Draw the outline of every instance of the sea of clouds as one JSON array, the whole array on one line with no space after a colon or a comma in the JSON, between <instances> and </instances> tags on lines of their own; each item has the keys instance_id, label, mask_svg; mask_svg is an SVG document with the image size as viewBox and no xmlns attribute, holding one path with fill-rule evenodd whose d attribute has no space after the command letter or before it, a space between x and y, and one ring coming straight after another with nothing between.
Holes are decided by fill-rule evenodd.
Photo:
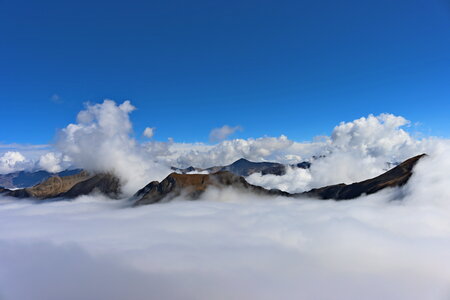
<instances>
[{"instance_id":1,"label":"sea of clouds","mask_svg":"<svg viewBox=\"0 0 450 300\"><path fill-rule=\"evenodd\" d=\"M56 171L75 166L94 171L115 172L125 183L124 200L112 200L100 195L83 196L71 201L64 200L41 203L2 197L0 201L0 299L26 300L95 299L443 299L450 299L450 141L437 138L414 139L404 128L410 122L402 117L389 114L370 116L337 125L328 137L322 137L310 142L295 142L284 136L228 140L213 144L182 144L172 141L139 143L134 137L130 116L134 108L129 101L119 104L108 100L100 104L87 105L78 115L76 122L61 130L52 151L33 161L18 151L8 151L0 157L1 172L20 169L28 164ZM186 201L180 198L172 202L131 208L128 196L151 180L162 180L170 171L170 165L205 167L228 164L242 157L255 161L278 161L286 164L312 160L311 170L291 169L283 176L253 174L246 179L255 184L296 192L327 184L356 181L379 175L395 163L424 152L430 154L418 163L408 184L400 188L384 190L376 194L346 201L325 201L310 199L288 199L281 197L258 197L231 189L207 191L199 201Z\"/></svg>"}]
</instances>

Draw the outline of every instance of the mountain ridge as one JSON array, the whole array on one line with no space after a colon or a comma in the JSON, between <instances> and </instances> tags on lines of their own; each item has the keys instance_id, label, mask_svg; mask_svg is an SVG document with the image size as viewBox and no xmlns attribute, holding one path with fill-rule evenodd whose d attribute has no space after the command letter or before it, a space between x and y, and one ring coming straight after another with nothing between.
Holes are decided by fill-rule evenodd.
<instances>
[{"instance_id":1,"label":"mountain ridge","mask_svg":"<svg viewBox=\"0 0 450 300\"><path fill-rule=\"evenodd\" d=\"M353 199L365 194L371 194L388 187L398 187L406 184L412 174L413 169L417 162L427 154L421 154L407 160L390 170L376 177L348 185L346 184L340 184L328 186L300 193L290 193L274 189L270 190L250 184L242 177L227 171L221 171L211 174L184 174L172 173L161 182L153 181L137 192L132 198L135 206L150 204L172 199L183 194L189 199L194 200L200 198L201 194L210 186L221 188L231 186L240 190L244 190L265 195L276 195L297 198L307 198L343 200Z\"/></svg>"},{"instance_id":2,"label":"mountain ridge","mask_svg":"<svg viewBox=\"0 0 450 300\"><path fill-rule=\"evenodd\" d=\"M266 175L270 174L280 176L285 175L288 167L295 168L300 168L307 169L311 166L311 162L305 161L295 164L287 165L275 162L253 162L244 158L241 158L228 165L222 166L215 166L207 168L199 168L191 166L186 168L182 168L170 167L174 171L180 172L183 174L194 172L208 172L209 174L216 173L222 171L227 171L237 175L246 177L254 173L261 173L262 175Z\"/></svg>"},{"instance_id":3,"label":"mountain ridge","mask_svg":"<svg viewBox=\"0 0 450 300\"><path fill-rule=\"evenodd\" d=\"M421 154L404 161L400 164L376 177L350 184L337 184L314 189L301 193L290 193L276 189L268 189L248 183L244 177L223 169L211 174L182 174L174 172L170 174L161 182L153 181L137 191L131 199L134 206L157 203L163 201L168 201L178 196L182 195L191 200L197 200L210 187L222 188L229 187L259 195L282 196L296 198L306 198L344 200L356 198L364 194L372 194L389 187L399 187L407 183L413 173L413 169L419 160L427 155ZM109 173L90 174L84 170L77 174L66 176L54 176L30 188L11 190L0 187L0 192L4 195L19 198L49 199L54 198L74 198L81 195L85 195L97 191L112 198L118 198L121 193L121 183L118 177ZM235 171L244 165L244 170L250 170L256 164L242 158L228 168ZM255 163L264 169L275 165Z\"/></svg>"}]
</instances>

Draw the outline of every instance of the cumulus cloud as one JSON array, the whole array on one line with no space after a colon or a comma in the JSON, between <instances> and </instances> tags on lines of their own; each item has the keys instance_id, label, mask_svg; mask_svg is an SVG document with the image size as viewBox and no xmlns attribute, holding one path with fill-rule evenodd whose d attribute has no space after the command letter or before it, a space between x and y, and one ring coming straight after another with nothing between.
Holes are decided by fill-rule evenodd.
<instances>
[{"instance_id":1,"label":"cumulus cloud","mask_svg":"<svg viewBox=\"0 0 450 300\"><path fill-rule=\"evenodd\" d=\"M53 173L61 172L62 171L70 165L70 160L66 157L65 159L60 153L50 152L41 156L38 162L38 166L42 169L47 171Z\"/></svg>"},{"instance_id":2,"label":"cumulus cloud","mask_svg":"<svg viewBox=\"0 0 450 300\"><path fill-rule=\"evenodd\" d=\"M394 156L399 154L403 156L405 151L414 144L413 138L407 133L401 127L411 123L403 117L390 114L382 114L378 116L371 115L349 122L343 122L334 128L331 137L332 146L333 150L354 151L373 157L390 155Z\"/></svg>"},{"instance_id":3,"label":"cumulus cloud","mask_svg":"<svg viewBox=\"0 0 450 300\"><path fill-rule=\"evenodd\" d=\"M217 128L212 129L209 135L209 138L211 142L215 142L222 141L226 139L237 131L241 130L243 129L239 126L231 127L227 125L224 125L223 127Z\"/></svg>"},{"instance_id":4,"label":"cumulus cloud","mask_svg":"<svg viewBox=\"0 0 450 300\"><path fill-rule=\"evenodd\" d=\"M20 171L26 168L29 163L26 159L20 152L16 151L9 151L0 156L0 173L8 173L18 171Z\"/></svg>"},{"instance_id":5,"label":"cumulus cloud","mask_svg":"<svg viewBox=\"0 0 450 300\"><path fill-rule=\"evenodd\" d=\"M169 173L169 168L154 162L142 146L132 137L133 132L129 114L136 108L127 100L118 106L113 100L106 100L101 104L87 104L86 109L80 112L77 117L77 123L69 125L60 131L55 147L64 155L69 157L74 166L95 172L111 172L120 177L125 184L124 189L125 193L132 193L152 180L160 180Z\"/></svg>"},{"instance_id":6,"label":"cumulus cloud","mask_svg":"<svg viewBox=\"0 0 450 300\"><path fill-rule=\"evenodd\" d=\"M144 136L148 138L152 138L154 136L155 128L150 127L146 127L143 133Z\"/></svg>"},{"instance_id":7,"label":"cumulus cloud","mask_svg":"<svg viewBox=\"0 0 450 300\"><path fill-rule=\"evenodd\" d=\"M389 114L382 114L378 116L371 115L349 122L343 122L334 128L330 137L324 137L319 141L309 144L309 151L304 151L303 143L294 143L287 149L283 149L287 153L306 158L312 162L311 168L307 170L293 170L280 177L272 176L262 176L254 174L247 178L251 183L269 188L278 188L292 192L298 192L333 184L344 183L348 184L357 181L361 181L379 175L397 163L416 155L432 151L439 141L433 138L415 139L401 127L408 125L409 121L400 116Z\"/></svg>"},{"instance_id":8,"label":"cumulus cloud","mask_svg":"<svg viewBox=\"0 0 450 300\"><path fill-rule=\"evenodd\" d=\"M285 152L294 142L283 135L279 137L265 137L254 139L239 139L224 141L214 146L201 146L196 149L184 151L180 151L176 160L177 165L186 166L191 165L201 167L207 167L217 165L222 165L229 164L241 158L244 158L255 161L273 160L286 161L283 159Z\"/></svg>"}]
</instances>

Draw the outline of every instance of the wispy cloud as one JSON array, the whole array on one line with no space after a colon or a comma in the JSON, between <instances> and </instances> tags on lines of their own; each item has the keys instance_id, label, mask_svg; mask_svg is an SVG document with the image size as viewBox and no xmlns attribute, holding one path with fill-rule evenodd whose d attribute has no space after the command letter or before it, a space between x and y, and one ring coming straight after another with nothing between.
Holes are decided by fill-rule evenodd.
<instances>
[{"instance_id":1,"label":"wispy cloud","mask_svg":"<svg viewBox=\"0 0 450 300\"><path fill-rule=\"evenodd\" d=\"M19 143L2 144L0 142L0 149L9 149L13 150L16 149L20 150L39 149L47 149L51 146L50 145L46 144L39 144L35 145L29 144L17 144Z\"/></svg>"},{"instance_id":2,"label":"wispy cloud","mask_svg":"<svg viewBox=\"0 0 450 300\"><path fill-rule=\"evenodd\" d=\"M224 125L223 127L217 128L212 129L209 135L209 140L212 142L218 142L222 141L226 139L237 131L241 131L242 127L241 126L237 126L231 127L227 125Z\"/></svg>"},{"instance_id":3,"label":"wispy cloud","mask_svg":"<svg viewBox=\"0 0 450 300\"><path fill-rule=\"evenodd\" d=\"M54 103L59 104L63 103L63 100L60 95L55 93L56 94L53 94L50 98L50 100Z\"/></svg>"}]
</instances>

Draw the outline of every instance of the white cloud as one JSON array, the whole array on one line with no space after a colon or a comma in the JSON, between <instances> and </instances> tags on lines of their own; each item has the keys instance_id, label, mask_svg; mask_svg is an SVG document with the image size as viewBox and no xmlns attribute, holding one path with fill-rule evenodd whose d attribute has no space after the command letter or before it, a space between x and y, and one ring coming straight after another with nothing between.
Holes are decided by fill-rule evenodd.
<instances>
[{"instance_id":1,"label":"white cloud","mask_svg":"<svg viewBox=\"0 0 450 300\"><path fill-rule=\"evenodd\" d=\"M62 165L63 161L62 155L57 153L51 152L50 152L43 155L41 156L38 162L38 166L44 170L45 170L52 173L56 173L61 171L65 169Z\"/></svg>"},{"instance_id":2,"label":"white cloud","mask_svg":"<svg viewBox=\"0 0 450 300\"><path fill-rule=\"evenodd\" d=\"M9 151L0 156L0 173L8 173L22 170L26 168L28 164L28 162L26 159L20 152L16 151Z\"/></svg>"},{"instance_id":3,"label":"white cloud","mask_svg":"<svg viewBox=\"0 0 450 300\"><path fill-rule=\"evenodd\" d=\"M351 122L342 123L334 128L331 136L332 144L334 150L343 150L345 151L354 150L360 153L374 157L388 154L403 153L405 149L411 146L414 142L410 135L401 128L401 127L411 123L401 116L395 116L391 114L382 114L378 116L369 115L367 118L363 117Z\"/></svg>"},{"instance_id":4,"label":"white cloud","mask_svg":"<svg viewBox=\"0 0 450 300\"><path fill-rule=\"evenodd\" d=\"M272 175L271 174L263 175L260 173L256 173L252 174L245 179L252 184L261 186L270 189L274 188L278 189L292 193L297 193L305 191L310 189L310 185L312 180L312 176L310 170L306 169L288 167L286 170L286 174L282 176Z\"/></svg>"},{"instance_id":5,"label":"white cloud","mask_svg":"<svg viewBox=\"0 0 450 300\"><path fill-rule=\"evenodd\" d=\"M143 133L144 136L148 138L152 138L154 136L155 128L150 127L146 127Z\"/></svg>"},{"instance_id":6,"label":"white cloud","mask_svg":"<svg viewBox=\"0 0 450 300\"><path fill-rule=\"evenodd\" d=\"M209 138L211 142L215 142L222 141L226 139L231 135L237 131L241 130L243 129L239 126L231 127L227 125L224 125L223 127L217 128L212 129L209 135Z\"/></svg>"},{"instance_id":7,"label":"white cloud","mask_svg":"<svg viewBox=\"0 0 450 300\"><path fill-rule=\"evenodd\" d=\"M402 117L389 114L382 114L378 116L371 115L349 122L343 122L335 127L330 137L324 137L320 140L310 144L306 152L303 143L294 143L289 147L284 149L285 153L309 159L313 155L322 157L313 160L310 170L294 170L281 177L271 176L261 176L257 174L251 175L248 179L251 183L264 186L268 188L278 188L292 192L304 191L313 188L340 183L350 183L377 176L391 167L388 163L400 162L410 157L426 152L430 152L438 142L432 138L418 140L413 138L405 131L401 127L410 123Z\"/></svg>"},{"instance_id":8,"label":"white cloud","mask_svg":"<svg viewBox=\"0 0 450 300\"><path fill-rule=\"evenodd\" d=\"M63 103L63 101L61 97L59 97L61 96L57 94L53 94L50 98L51 101L57 104L59 104Z\"/></svg>"},{"instance_id":9,"label":"white cloud","mask_svg":"<svg viewBox=\"0 0 450 300\"><path fill-rule=\"evenodd\" d=\"M129 114L135 109L128 100L119 105L111 100L106 100L100 104L87 104L86 109L77 114L77 124L70 124L60 132L55 146L63 155L67 155L71 160L74 166L96 172L112 172L119 176L125 184L123 191L129 195L152 180L161 180L170 172L169 168L155 163L150 155L145 150L132 136L133 132Z\"/></svg>"},{"instance_id":10,"label":"white cloud","mask_svg":"<svg viewBox=\"0 0 450 300\"><path fill-rule=\"evenodd\" d=\"M180 152L176 160L177 165L186 166L192 165L198 167L208 167L216 165L220 165L229 164L240 158L244 158L255 161L274 160L284 161L285 151L295 143L283 135L279 137L265 137L254 139L239 139L224 141L216 145L212 146L197 147L197 149L184 151Z\"/></svg>"}]
</instances>

